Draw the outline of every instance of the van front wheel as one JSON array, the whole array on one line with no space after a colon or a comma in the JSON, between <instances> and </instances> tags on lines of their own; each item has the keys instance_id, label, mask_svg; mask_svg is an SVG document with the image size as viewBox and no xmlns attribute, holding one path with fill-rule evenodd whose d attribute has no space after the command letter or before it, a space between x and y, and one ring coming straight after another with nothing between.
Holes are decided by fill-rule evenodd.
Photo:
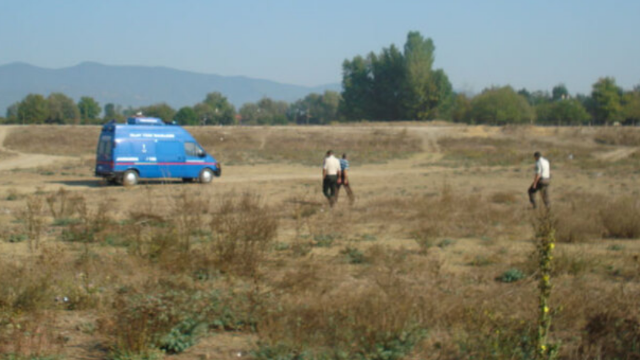
<instances>
[{"instance_id":1,"label":"van front wheel","mask_svg":"<svg viewBox=\"0 0 640 360\"><path fill-rule=\"evenodd\" d=\"M138 182L138 175L136 171L132 170L128 170L124 172L122 179L122 184L125 186L135 186Z\"/></svg>"},{"instance_id":2,"label":"van front wheel","mask_svg":"<svg viewBox=\"0 0 640 360\"><path fill-rule=\"evenodd\" d=\"M207 168L208 169L204 169L200 172L199 179L200 183L209 183L212 181L213 177L214 176L212 171L211 170Z\"/></svg>"}]
</instances>

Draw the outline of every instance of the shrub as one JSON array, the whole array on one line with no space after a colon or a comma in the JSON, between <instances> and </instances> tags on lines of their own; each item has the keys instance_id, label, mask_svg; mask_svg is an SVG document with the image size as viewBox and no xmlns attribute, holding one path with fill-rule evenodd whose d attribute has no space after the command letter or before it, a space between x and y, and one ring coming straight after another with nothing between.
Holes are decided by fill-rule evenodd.
<instances>
[{"instance_id":1,"label":"shrub","mask_svg":"<svg viewBox=\"0 0 640 360\"><path fill-rule=\"evenodd\" d=\"M256 272L277 233L278 222L271 209L261 203L259 197L246 193L239 200L235 201L228 197L212 215L211 230L213 234L212 251L214 258L214 263L223 271L244 275L249 275Z\"/></svg>"},{"instance_id":2,"label":"shrub","mask_svg":"<svg viewBox=\"0 0 640 360\"><path fill-rule=\"evenodd\" d=\"M108 199L99 203L96 209L92 210L88 207L85 197L74 197L73 204L73 210L65 210L68 212L76 213L78 217L74 218L58 217L54 223L61 226L68 225L68 227L62 231L61 238L63 241L88 243L96 242L102 240L103 233L111 222L110 213L110 205Z\"/></svg>"},{"instance_id":3,"label":"shrub","mask_svg":"<svg viewBox=\"0 0 640 360\"><path fill-rule=\"evenodd\" d=\"M159 349L169 353L180 353L196 343L198 339L210 328L225 328L236 329L248 321L237 315L231 306L238 308L243 304L238 294L226 299L217 291L206 292L199 290L191 289L189 285L180 281L156 284L148 284L138 291L123 289L113 303L113 312L101 320L101 331L112 336L112 352L120 358L124 356L136 356L151 357Z\"/></svg>"},{"instance_id":4,"label":"shrub","mask_svg":"<svg viewBox=\"0 0 640 360\"><path fill-rule=\"evenodd\" d=\"M450 246L455 244L455 241L451 239L444 239L437 243L437 245L438 247L443 249Z\"/></svg>"},{"instance_id":5,"label":"shrub","mask_svg":"<svg viewBox=\"0 0 640 360\"><path fill-rule=\"evenodd\" d=\"M52 300L55 296L53 292L52 276L50 270L39 266L33 262L29 262L24 264L0 264L0 284L0 310L4 309L8 309L12 311L27 312L51 308L53 304Z\"/></svg>"},{"instance_id":6,"label":"shrub","mask_svg":"<svg viewBox=\"0 0 640 360\"><path fill-rule=\"evenodd\" d=\"M54 314L40 311L38 311L27 314L8 313L4 312L0 313L0 359L23 360L56 360L61 358L59 355L65 342L56 329L56 318Z\"/></svg>"},{"instance_id":7,"label":"shrub","mask_svg":"<svg viewBox=\"0 0 640 360\"><path fill-rule=\"evenodd\" d=\"M516 282L525 278L526 277L524 273L518 269L514 268L513 268L506 271L501 275L498 278L498 280L505 283L509 283Z\"/></svg>"},{"instance_id":8,"label":"shrub","mask_svg":"<svg viewBox=\"0 0 640 360\"><path fill-rule=\"evenodd\" d=\"M341 254L345 255L347 259L347 261L351 264L361 264L365 262L365 258L364 253L360 250L354 247L347 246L342 251L341 249Z\"/></svg>"},{"instance_id":9,"label":"shrub","mask_svg":"<svg viewBox=\"0 0 640 360\"><path fill-rule=\"evenodd\" d=\"M25 207L16 213L16 217L21 223L24 229L24 233L28 235L29 246L31 250L35 250L39 247L40 240L45 229L45 220L43 210L43 199L38 195L29 196L26 201Z\"/></svg>"},{"instance_id":10,"label":"shrub","mask_svg":"<svg viewBox=\"0 0 640 360\"><path fill-rule=\"evenodd\" d=\"M636 317L606 312L602 312L591 316L585 328L586 334L581 347L581 351L590 358L594 356L605 359L635 359L640 358L640 321Z\"/></svg>"},{"instance_id":11,"label":"shrub","mask_svg":"<svg viewBox=\"0 0 640 360\"><path fill-rule=\"evenodd\" d=\"M613 244L609 246L608 245L607 250L614 251L622 251L626 248L624 246L617 244Z\"/></svg>"},{"instance_id":12,"label":"shrub","mask_svg":"<svg viewBox=\"0 0 640 360\"><path fill-rule=\"evenodd\" d=\"M178 241L184 251L188 252L191 248L192 237L200 232L204 223L204 216L208 213L209 207L209 198L200 194L192 194L184 191L173 199L171 213L176 215L171 218L176 231Z\"/></svg>"},{"instance_id":13,"label":"shrub","mask_svg":"<svg viewBox=\"0 0 640 360\"><path fill-rule=\"evenodd\" d=\"M331 247L337 236L334 234L319 234L314 236L315 246L318 247Z\"/></svg>"},{"instance_id":14,"label":"shrub","mask_svg":"<svg viewBox=\"0 0 640 360\"><path fill-rule=\"evenodd\" d=\"M419 341L424 338L425 332L416 322L416 297L405 288L404 290L388 293L378 289L359 292L349 289L335 297L321 297L311 301L301 303L297 301L283 303L279 310L264 315L258 329L261 340L259 348L252 355L257 359L400 359L408 355Z\"/></svg>"},{"instance_id":15,"label":"shrub","mask_svg":"<svg viewBox=\"0 0 640 360\"><path fill-rule=\"evenodd\" d=\"M581 252L577 252L569 253L565 251L558 251L558 252L554 259L553 263L552 274L556 276L563 274L568 274L574 276L580 275L586 272L594 271L600 263L597 258L583 251Z\"/></svg>"},{"instance_id":16,"label":"shrub","mask_svg":"<svg viewBox=\"0 0 640 360\"><path fill-rule=\"evenodd\" d=\"M10 234L8 239L7 240L8 242L13 243L19 243L24 241L28 239L27 235L23 234Z\"/></svg>"},{"instance_id":17,"label":"shrub","mask_svg":"<svg viewBox=\"0 0 640 360\"><path fill-rule=\"evenodd\" d=\"M84 199L80 197L70 195L68 191L61 187L57 192L54 192L46 196L46 202L52 217L56 220L70 217L75 213L78 200L79 201L83 201Z\"/></svg>"},{"instance_id":18,"label":"shrub","mask_svg":"<svg viewBox=\"0 0 640 360\"><path fill-rule=\"evenodd\" d=\"M474 312L470 310L463 320L463 330L453 336L458 351L449 358L462 359L534 359L536 352L534 320L524 319L512 316L508 316L488 310Z\"/></svg>"},{"instance_id":19,"label":"shrub","mask_svg":"<svg viewBox=\"0 0 640 360\"><path fill-rule=\"evenodd\" d=\"M495 263L496 262L492 259L482 255L477 255L467 264L471 266L482 267L491 265Z\"/></svg>"},{"instance_id":20,"label":"shrub","mask_svg":"<svg viewBox=\"0 0 640 360\"><path fill-rule=\"evenodd\" d=\"M17 200L21 198L21 194L15 189L9 189L7 192L6 200L9 201L13 201Z\"/></svg>"}]
</instances>

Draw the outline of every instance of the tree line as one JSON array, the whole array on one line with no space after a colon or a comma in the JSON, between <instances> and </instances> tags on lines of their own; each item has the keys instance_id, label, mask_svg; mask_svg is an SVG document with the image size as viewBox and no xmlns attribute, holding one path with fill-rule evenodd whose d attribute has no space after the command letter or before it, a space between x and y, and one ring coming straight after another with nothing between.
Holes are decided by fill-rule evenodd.
<instances>
[{"instance_id":1,"label":"tree line","mask_svg":"<svg viewBox=\"0 0 640 360\"><path fill-rule=\"evenodd\" d=\"M30 94L7 109L5 118L0 118L0 123L37 124L97 124L114 119L121 121L139 112L183 125L228 125L232 124L261 125L296 124L328 124L332 122L442 120L473 124L503 125L508 124L574 125L587 124L640 124L640 85L625 91L610 77L601 78L593 84L591 93L571 95L564 84L558 84L549 91L516 90L510 86L490 87L475 95L455 92L444 69L433 69L435 46L432 39L423 37L419 32L409 32L402 50L392 44L378 53L372 52L365 56L358 55L343 62L342 92L326 91L322 94L313 93L291 104L265 97L254 103L246 103L237 110L222 93L216 92L207 94L204 100L194 105L175 109L164 102L136 108L109 103L103 107L93 98L84 96L77 103L63 93L52 93L47 97L37 94Z\"/></svg>"},{"instance_id":2,"label":"tree line","mask_svg":"<svg viewBox=\"0 0 640 360\"><path fill-rule=\"evenodd\" d=\"M192 106L184 106L177 110L166 103L158 103L147 106L122 108L119 104L108 103L102 107L93 97L83 96L78 103L63 93L51 93L48 97L38 94L29 94L23 100L8 107L5 118L0 117L0 123L11 124L100 124L111 120L122 121L131 116L141 113L147 116L162 118L165 122L175 122L181 125L230 125L235 124L258 125L274 125L294 123L303 124L327 124L338 119L338 108L340 100L340 93L332 91L326 91L322 94L313 93L293 103L275 100L265 97L254 103L246 103L237 110L220 92L213 92L206 95L204 100Z\"/></svg>"},{"instance_id":3,"label":"tree line","mask_svg":"<svg viewBox=\"0 0 640 360\"><path fill-rule=\"evenodd\" d=\"M572 96L564 84L558 84L550 91L530 91L526 89L516 90L509 86L487 88L475 96L455 92L444 70L433 69L435 46L431 39L426 39L418 32L409 32L402 52L394 44L378 53L371 52L366 57L358 56L343 63L343 89L339 110L340 120L348 121L367 120L388 121L411 120L446 120L465 123L499 125L525 123L564 125L625 123L630 124L640 123L640 84L628 92L618 86L612 77L603 77L593 84L591 93Z\"/></svg>"}]
</instances>

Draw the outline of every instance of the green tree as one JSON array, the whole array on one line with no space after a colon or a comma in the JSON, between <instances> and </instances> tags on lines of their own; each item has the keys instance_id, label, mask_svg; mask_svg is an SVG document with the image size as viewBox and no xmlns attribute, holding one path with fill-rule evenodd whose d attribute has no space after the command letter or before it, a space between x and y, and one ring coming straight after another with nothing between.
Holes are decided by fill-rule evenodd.
<instances>
[{"instance_id":1,"label":"green tree","mask_svg":"<svg viewBox=\"0 0 640 360\"><path fill-rule=\"evenodd\" d=\"M591 96L594 102L594 109L596 121L600 123L610 124L623 118L621 99L622 89L616 85L614 78L608 77L599 79L596 83L593 84L592 94Z\"/></svg>"},{"instance_id":2,"label":"green tree","mask_svg":"<svg viewBox=\"0 0 640 360\"><path fill-rule=\"evenodd\" d=\"M625 122L626 123L634 125L640 123L640 89L636 88L634 91L630 91L625 93L622 99L623 106L623 110L622 110ZM6 117L9 117L8 113Z\"/></svg>"},{"instance_id":3,"label":"green tree","mask_svg":"<svg viewBox=\"0 0 640 360\"><path fill-rule=\"evenodd\" d=\"M204 117L199 116L200 119L206 118L206 124L220 124L224 125L233 124L235 121L235 109L225 96L218 92L213 92L206 95L206 97L202 104L208 106L208 108L202 106L193 108L198 114L200 108L203 112Z\"/></svg>"},{"instance_id":4,"label":"green tree","mask_svg":"<svg viewBox=\"0 0 640 360\"><path fill-rule=\"evenodd\" d=\"M29 94L21 101L18 107L18 122L24 124L40 124L44 123L48 115L48 104L46 99L41 94Z\"/></svg>"},{"instance_id":5,"label":"green tree","mask_svg":"<svg viewBox=\"0 0 640 360\"><path fill-rule=\"evenodd\" d=\"M186 106L179 109L174 118L180 125L197 125L199 124L197 115L193 108L188 106Z\"/></svg>"},{"instance_id":6,"label":"green tree","mask_svg":"<svg viewBox=\"0 0 640 360\"><path fill-rule=\"evenodd\" d=\"M111 103L107 103L104 107L104 115L103 119L106 121L115 120L124 120L124 117L122 107L118 105Z\"/></svg>"},{"instance_id":7,"label":"green tree","mask_svg":"<svg viewBox=\"0 0 640 360\"><path fill-rule=\"evenodd\" d=\"M485 90L471 101L471 118L473 122L480 124L500 125L514 123L524 123L533 121L534 115L533 110L525 98L519 95L508 85L503 87L496 87Z\"/></svg>"},{"instance_id":8,"label":"green tree","mask_svg":"<svg viewBox=\"0 0 640 360\"><path fill-rule=\"evenodd\" d=\"M590 116L580 101L576 99L566 99L554 102L542 104L536 107L537 117L538 122L543 123L547 123L557 125L578 125L586 123L590 120Z\"/></svg>"},{"instance_id":9,"label":"green tree","mask_svg":"<svg viewBox=\"0 0 640 360\"><path fill-rule=\"evenodd\" d=\"M80 116L83 123L92 123L97 120L101 110L99 103L97 102L91 97L84 96L80 98L80 100L78 103L78 108L80 112Z\"/></svg>"},{"instance_id":10,"label":"green tree","mask_svg":"<svg viewBox=\"0 0 640 360\"><path fill-rule=\"evenodd\" d=\"M454 98L451 83L443 69L432 70L435 47L431 39L426 39L418 32L408 32L403 54L393 45L382 50L380 54L370 53L367 57L357 56L350 60L345 60L343 64L343 87L342 98L339 108L343 117L348 120L393 120L408 119L423 120L449 117Z\"/></svg>"},{"instance_id":11,"label":"green tree","mask_svg":"<svg viewBox=\"0 0 640 360\"><path fill-rule=\"evenodd\" d=\"M286 116L289 105L283 101L275 101L267 97L263 97L257 104L257 120L258 124L287 124L287 118Z\"/></svg>"},{"instance_id":12,"label":"green tree","mask_svg":"<svg viewBox=\"0 0 640 360\"><path fill-rule=\"evenodd\" d=\"M471 114L471 100L464 94L457 94L454 98L451 117L454 122L465 123L469 122Z\"/></svg>"},{"instance_id":13,"label":"green tree","mask_svg":"<svg viewBox=\"0 0 640 360\"><path fill-rule=\"evenodd\" d=\"M240 107L239 112L242 120L242 124L254 125L258 124L259 112L259 108L257 104L253 103L245 103Z\"/></svg>"},{"instance_id":14,"label":"green tree","mask_svg":"<svg viewBox=\"0 0 640 360\"><path fill-rule=\"evenodd\" d=\"M405 70L405 85L404 90L405 118L421 120L435 119L447 113L452 103L453 92L451 84L445 72L441 69L434 71L433 67L435 46L430 38L425 39L419 32L409 32L404 48Z\"/></svg>"},{"instance_id":15,"label":"green tree","mask_svg":"<svg viewBox=\"0 0 640 360\"><path fill-rule=\"evenodd\" d=\"M336 92L327 90L322 94L313 93L308 95L304 98L291 105L288 111L288 117L293 121L299 124L328 124L337 119L338 115L338 110L341 101L340 94Z\"/></svg>"},{"instance_id":16,"label":"green tree","mask_svg":"<svg viewBox=\"0 0 640 360\"><path fill-rule=\"evenodd\" d=\"M430 102L430 87L435 47L431 39L425 39L417 32L409 32L404 48L405 70L405 78L407 79L404 85L405 89L404 103L405 107L405 115L407 119L425 119L429 116L432 106Z\"/></svg>"},{"instance_id":17,"label":"green tree","mask_svg":"<svg viewBox=\"0 0 640 360\"><path fill-rule=\"evenodd\" d=\"M525 98L531 106L538 106L538 105L550 102L552 99L551 95L547 91L543 91L537 90L539 91L530 92L525 88L524 88L516 92Z\"/></svg>"},{"instance_id":18,"label":"green tree","mask_svg":"<svg viewBox=\"0 0 640 360\"><path fill-rule=\"evenodd\" d=\"M569 97L569 93L565 85L561 83L552 88L552 100L556 101L565 99Z\"/></svg>"},{"instance_id":19,"label":"green tree","mask_svg":"<svg viewBox=\"0 0 640 360\"><path fill-rule=\"evenodd\" d=\"M61 93L52 93L47 97L48 109L48 116L46 120L47 123L51 123L64 124L71 123L78 124L80 117L80 113L78 108L73 100L67 96Z\"/></svg>"},{"instance_id":20,"label":"green tree","mask_svg":"<svg viewBox=\"0 0 640 360\"><path fill-rule=\"evenodd\" d=\"M404 55L393 44L389 47L382 50L381 54L377 56L373 53L369 54L368 61L371 65L371 69L374 80L371 85L372 96L371 100L372 115L369 117L374 120L398 120L403 118L404 112L402 100L403 93L402 90L405 79Z\"/></svg>"},{"instance_id":21,"label":"green tree","mask_svg":"<svg viewBox=\"0 0 640 360\"><path fill-rule=\"evenodd\" d=\"M352 61L346 60L343 63L343 78L342 83L343 87L342 98L340 105L340 111L346 119L353 120L361 120L370 119L372 114L373 98L373 77L370 76L371 70L370 62L366 60L361 56L356 56Z\"/></svg>"},{"instance_id":22,"label":"green tree","mask_svg":"<svg viewBox=\"0 0 640 360\"><path fill-rule=\"evenodd\" d=\"M433 72L430 88L430 92L433 106L427 119L449 119L451 114L454 100L454 94L452 84L443 69L438 69Z\"/></svg>"},{"instance_id":23,"label":"green tree","mask_svg":"<svg viewBox=\"0 0 640 360\"><path fill-rule=\"evenodd\" d=\"M9 106L6 111L6 122L9 123L13 123L17 122L18 118L18 110L20 103L21 102L16 102Z\"/></svg>"},{"instance_id":24,"label":"green tree","mask_svg":"<svg viewBox=\"0 0 640 360\"><path fill-rule=\"evenodd\" d=\"M193 108L197 118L199 125L209 125L216 124L215 120L216 114L213 108L209 105L205 103L197 103Z\"/></svg>"},{"instance_id":25,"label":"green tree","mask_svg":"<svg viewBox=\"0 0 640 360\"><path fill-rule=\"evenodd\" d=\"M162 119L165 123L171 123L174 119L176 112L172 107L165 103L159 103L140 108L138 111L142 112L145 116L154 117Z\"/></svg>"}]
</instances>

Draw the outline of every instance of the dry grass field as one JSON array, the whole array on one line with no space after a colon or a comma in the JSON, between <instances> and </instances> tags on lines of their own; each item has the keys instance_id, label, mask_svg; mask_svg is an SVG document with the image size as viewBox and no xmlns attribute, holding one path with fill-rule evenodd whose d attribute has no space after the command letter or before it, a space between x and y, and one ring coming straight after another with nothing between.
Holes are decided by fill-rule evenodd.
<instances>
[{"instance_id":1,"label":"dry grass field","mask_svg":"<svg viewBox=\"0 0 640 360\"><path fill-rule=\"evenodd\" d=\"M560 359L639 359L640 351L640 128L603 128L482 127L405 123L401 124L321 127L223 127L189 128L198 141L222 163L222 176L209 185L154 180L131 188L108 186L93 176L94 154L100 127L0 127L0 354L0 359L282 359L534 359L536 352L539 266L536 251L534 224L544 214L530 209L526 191L532 180L533 152L539 149L552 165L551 213L556 242L552 262L549 342L558 345ZM344 194L332 209L321 194L320 164L327 149L350 154L350 178L357 200L351 205Z\"/></svg>"}]
</instances>

